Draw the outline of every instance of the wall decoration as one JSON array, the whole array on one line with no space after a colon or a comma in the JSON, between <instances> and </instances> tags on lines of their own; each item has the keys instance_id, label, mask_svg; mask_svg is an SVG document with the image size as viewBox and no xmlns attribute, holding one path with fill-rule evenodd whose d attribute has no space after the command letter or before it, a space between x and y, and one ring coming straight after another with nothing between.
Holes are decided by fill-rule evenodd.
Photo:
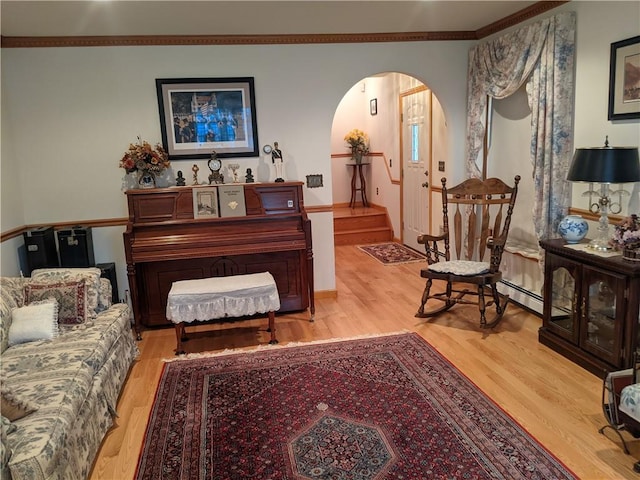
<instances>
[{"instance_id":1,"label":"wall decoration","mask_svg":"<svg viewBox=\"0 0 640 480\"><path fill-rule=\"evenodd\" d=\"M156 84L163 144L171 160L201 158L208 158L214 150L218 157L247 157L258 156L258 140L253 77L235 78L171 79L156 79Z\"/></svg>"},{"instance_id":2,"label":"wall decoration","mask_svg":"<svg viewBox=\"0 0 640 480\"><path fill-rule=\"evenodd\" d=\"M312 174L306 176L307 184L307 188L314 188L323 187L323 175L321 174Z\"/></svg>"},{"instance_id":3,"label":"wall decoration","mask_svg":"<svg viewBox=\"0 0 640 480\"><path fill-rule=\"evenodd\" d=\"M377 115L377 98L375 98L370 100L370 113L373 117L373 115Z\"/></svg>"},{"instance_id":4,"label":"wall decoration","mask_svg":"<svg viewBox=\"0 0 640 480\"><path fill-rule=\"evenodd\" d=\"M612 120L640 118L640 35L628 39L611 43L609 94L608 119Z\"/></svg>"},{"instance_id":5,"label":"wall decoration","mask_svg":"<svg viewBox=\"0 0 640 480\"><path fill-rule=\"evenodd\" d=\"M195 187L192 189L193 203L194 219L205 218L215 218L219 217L217 187L205 186L207 187Z\"/></svg>"}]
</instances>

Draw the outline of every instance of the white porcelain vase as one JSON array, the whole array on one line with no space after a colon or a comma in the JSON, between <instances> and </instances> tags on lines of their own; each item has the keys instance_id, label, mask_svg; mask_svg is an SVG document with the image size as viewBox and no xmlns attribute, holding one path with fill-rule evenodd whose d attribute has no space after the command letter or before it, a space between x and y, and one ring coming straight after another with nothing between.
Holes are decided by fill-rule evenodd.
<instances>
[{"instance_id":1,"label":"white porcelain vase","mask_svg":"<svg viewBox=\"0 0 640 480\"><path fill-rule=\"evenodd\" d=\"M580 242L586 235L588 231L588 222L579 215L567 215L559 224L558 232L567 243L572 244Z\"/></svg>"}]
</instances>

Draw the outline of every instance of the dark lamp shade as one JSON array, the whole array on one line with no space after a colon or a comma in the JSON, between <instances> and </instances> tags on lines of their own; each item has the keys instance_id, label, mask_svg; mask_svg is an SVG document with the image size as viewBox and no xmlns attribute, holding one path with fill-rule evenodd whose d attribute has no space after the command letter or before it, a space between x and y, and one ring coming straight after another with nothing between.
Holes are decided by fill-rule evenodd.
<instances>
[{"instance_id":1,"label":"dark lamp shade","mask_svg":"<svg viewBox=\"0 0 640 480\"><path fill-rule=\"evenodd\" d=\"M603 183L627 183L640 181L640 162L637 147L601 147L599 148L580 148L576 149L567 177L568 181Z\"/></svg>"}]
</instances>

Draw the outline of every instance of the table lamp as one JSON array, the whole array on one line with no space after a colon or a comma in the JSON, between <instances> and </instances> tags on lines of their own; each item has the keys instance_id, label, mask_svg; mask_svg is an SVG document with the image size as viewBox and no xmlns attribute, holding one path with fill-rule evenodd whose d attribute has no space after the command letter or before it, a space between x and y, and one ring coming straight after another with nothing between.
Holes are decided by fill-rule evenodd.
<instances>
[{"instance_id":1,"label":"table lamp","mask_svg":"<svg viewBox=\"0 0 640 480\"><path fill-rule=\"evenodd\" d=\"M612 248L609 243L609 227L608 214L610 202L609 193L609 184L628 183L640 181L640 161L637 147L610 147L607 136L604 147L584 148L576 149L568 174L567 179L573 182L601 183L600 196L597 205L597 211L600 215L597 237L589 243L588 247L602 252Z\"/></svg>"}]
</instances>

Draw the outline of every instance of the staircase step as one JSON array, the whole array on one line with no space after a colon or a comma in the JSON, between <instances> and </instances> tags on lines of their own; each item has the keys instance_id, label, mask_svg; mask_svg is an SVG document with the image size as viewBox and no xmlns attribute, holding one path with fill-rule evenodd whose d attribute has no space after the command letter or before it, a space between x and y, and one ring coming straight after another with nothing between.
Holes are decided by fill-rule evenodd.
<instances>
[{"instance_id":1,"label":"staircase step","mask_svg":"<svg viewBox=\"0 0 640 480\"><path fill-rule=\"evenodd\" d=\"M386 209L379 207L359 207L351 208L344 205L336 205L333 212L334 222L334 245L347 245L375 243L389 241L393 241L393 229L389 220Z\"/></svg>"},{"instance_id":2,"label":"staircase step","mask_svg":"<svg viewBox=\"0 0 640 480\"><path fill-rule=\"evenodd\" d=\"M393 234L392 230L386 227L379 227L381 228L369 229L355 229L338 232L334 232L334 245L347 245L362 244L375 243L393 240Z\"/></svg>"},{"instance_id":3,"label":"staircase step","mask_svg":"<svg viewBox=\"0 0 640 480\"><path fill-rule=\"evenodd\" d=\"M383 212L378 214L372 215L371 214L364 216L353 216L337 218L334 218L334 231L338 232L357 229L359 230L373 228L388 227L386 213Z\"/></svg>"}]
</instances>

